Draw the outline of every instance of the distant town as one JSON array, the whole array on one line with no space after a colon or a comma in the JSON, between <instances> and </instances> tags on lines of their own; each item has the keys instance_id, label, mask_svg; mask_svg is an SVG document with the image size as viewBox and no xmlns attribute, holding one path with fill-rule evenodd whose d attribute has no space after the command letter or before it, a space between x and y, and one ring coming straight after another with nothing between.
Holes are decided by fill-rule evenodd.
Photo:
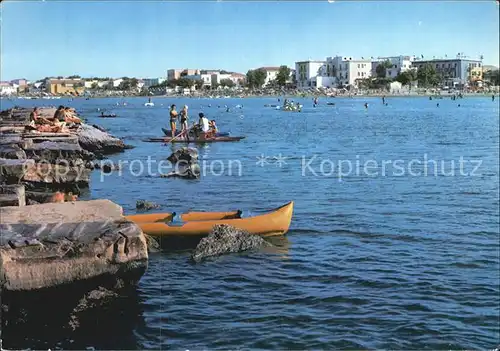
<instances>
[{"instance_id":1,"label":"distant town","mask_svg":"<svg viewBox=\"0 0 500 351\"><path fill-rule=\"evenodd\" d=\"M284 91L293 89L299 91L335 91L384 90L401 93L412 89L423 88L457 89L473 91L492 90L497 91L500 84L498 67L482 65L483 58L472 59L459 52L453 59L448 57L427 59L422 55L418 57L405 55L386 57L355 58L347 56L328 57L323 60L305 60L296 62L294 69L286 66L272 67L262 67L250 70L245 74L223 70L183 69L169 69L163 77L146 78L126 77L113 78L83 77L76 75L65 77L46 77L33 82L23 79L16 79L6 82L0 82L0 95L6 96L108 96L128 94L137 95L154 95L175 94L190 95L220 90L242 91L247 90L273 90Z\"/></svg>"}]
</instances>

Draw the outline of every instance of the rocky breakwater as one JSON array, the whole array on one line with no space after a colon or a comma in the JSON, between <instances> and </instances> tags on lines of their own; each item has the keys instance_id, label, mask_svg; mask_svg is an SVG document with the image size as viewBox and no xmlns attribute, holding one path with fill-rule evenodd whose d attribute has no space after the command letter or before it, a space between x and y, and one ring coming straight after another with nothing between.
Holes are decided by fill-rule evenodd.
<instances>
[{"instance_id":1,"label":"rocky breakwater","mask_svg":"<svg viewBox=\"0 0 500 351\"><path fill-rule=\"evenodd\" d=\"M26 193L27 203L33 203L41 197L33 193L43 193L50 194L45 198L50 198L51 192L59 191L79 193L81 187L87 187L90 179L90 173L94 168L93 160L104 157L105 155L117 152L121 152L128 148L122 141L92 126L84 124L75 124L65 132L53 133L48 133L29 130L30 114L32 110L15 108L0 112L0 188L5 185L26 185ZM55 109L39 109L40 117L50 118L54 115ZM5 191L0 190L0 203L11 204L12 193L4 203Z\"/></svg>"},{"instance_id":2,"label":"rocky breakwater","mask_svg":"<svg viewBox=\"0 0 500 351\"><path fill-rule=\"evenodd\" d=\"M145 237L137 225L123 217L121 207L108 200L95 200L64 203L54 203L20 207L0 207L1 224L0 251L0 272L2 337L4 348L25 348L21 341L31 337L37 339L48 333L47 328L58 328L71 332L80 328L89 315L89 308L94 312L93 324L99 311L94 309L120 296L125 296L131 292L147 266L148 255Z\"/></svg>"}]
</instances>

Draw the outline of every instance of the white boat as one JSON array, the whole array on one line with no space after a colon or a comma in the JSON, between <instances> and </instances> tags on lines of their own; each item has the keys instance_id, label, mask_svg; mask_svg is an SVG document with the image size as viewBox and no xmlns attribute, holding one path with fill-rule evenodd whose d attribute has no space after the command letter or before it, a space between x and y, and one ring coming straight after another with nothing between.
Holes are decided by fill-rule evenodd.
<instances>
[{"instance_id":1,"label":"white boat","mask_svg":"<svg viewBox=\"0 0 500 351\"><path fill-rule=\"evenodd\" d=\"M148 102L143 105L146 106L147 107L148 106L152 106L150 107L154 106L154 103L150 102Z\"/></svg>"}]
</instances>

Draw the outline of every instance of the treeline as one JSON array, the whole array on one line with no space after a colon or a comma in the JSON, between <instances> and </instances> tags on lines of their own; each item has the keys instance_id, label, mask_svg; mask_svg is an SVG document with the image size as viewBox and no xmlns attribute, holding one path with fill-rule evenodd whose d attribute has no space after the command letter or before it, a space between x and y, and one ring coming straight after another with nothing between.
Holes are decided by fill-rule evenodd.
<instances>
[{"instance_id":1,"label":"treeline","mask_svg":"<svg viewBox=\"0 0 500 351\"><path fill-rule=\"evenodd\" d=\"M262 69L249 70L246 75L246 86L250 88L261 88L265 84L267 76L267 71L261 68ZM282 67L281 65L274 81L269 82L272 86L285 87L289 81L290 77L290 73L291 71L289 67L283 65Z\"/></svg>"}]
</instances>

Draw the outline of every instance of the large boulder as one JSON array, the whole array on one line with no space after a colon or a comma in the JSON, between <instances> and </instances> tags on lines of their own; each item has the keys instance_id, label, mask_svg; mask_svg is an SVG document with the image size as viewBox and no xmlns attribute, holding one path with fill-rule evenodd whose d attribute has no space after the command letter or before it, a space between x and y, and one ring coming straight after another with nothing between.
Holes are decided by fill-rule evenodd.
<instances>
[{"instance_id":1,"label":"large boulder","mask_svg":"<svg viewBox=\"0 0 500 351\"><path fill-rule=\"evenodd\" d=\"M58 345L63 348L84 349L88 343L88 335L96 336L105 327L107 338L114 340L104 349L125 348L116 345L116 339L120 339L120 333L109 328L117 323L136 317L138 312L135 306L136 284L146 269L148 256L146 241L140 227L122 217L122 208L106 199L82 202L36 205L20 208L8 207L0 208L1 225L0 248L1 329L3 346L9 349L48 349ZM121 332L130 330L124 325L120 325ZM80 334L82 344L75 343Z\"/></svg>"},{"instance_id":2,"label":"large boulder","mask_svg":"<svg viewBox=\"0 0 500 351\"><path fill-rule=\"evenodd\" d=\"M126 145L125 145L123 141L115 137L92 126L86 124L82 124L76 132L80 144L82 148L88 151L102 155L115 153L124 151L126 149L131 147Z\"/></svg>"},{"instance_id":3,"label":"large boulder","mask_svg":"<svg viewBox=\"0 0 500 351\"><path fill-rule=\"evenodd\" d=\"M233 253L257 249L263 246L268 246L272 245L258 235L254 235L234 227L227 225L215 225L209 235L200 241L191 257L194 262L199 262L206 258L220 255L228 253Z\"/></svg>"},{"instance_id":4,"label":"large boulder","mask_svg":"<svg viewBox=\"0 0 500 351\"><path fill-rule=\"evenodd\" d=\"M99 277L108 277L116 274L125 275L138 272L141 276L146 267L148 257L146 240L141 230L136 224L125 219L122 214L122 208L108 200L95 200L67 203L54 203L21 207L0 207L1 222L0 227L2 234L0 238L0 289L11 291L21 291L42 289Z\"/></svg>"},{"instance_id":5,"label":"large boulder","mask_svg":"<svg viewBox=\"0 0 500 351\"><path fill-rule=\"evenodd\" d=\"M171 163L174 168L173 171L166 174L162 174L161 177L169 178L172 177L176 177L188 179L195 179L199 178L200 174L200 167L198 163L198 153L197 149L184 147L173 152L167 159Z\"/></svg>"},{"instance_id":6,"label":"large boulder","mask_svg":"<svg viewBox=\"0 0 500 351\"><path fill-rule=\"evenodd\" d=\"M160 206L154 202L145 200L137 200L136 203L136 209L139 210L148 211L148 210L160 208Z\"/></svg>"},{"instance_id":7,"label":"large boulder","mask_svg":"<svg viewBox=\"0 0 500 351\"><path fill-rule=\"evenodd\" d=\"M174 166L174 170L168 173L159 175L163 178L171 178L171 177L175 178L194 179L198 179L200 175L201 171L200 172L200 167L197 163L193 164L184 162L185 161L180 161Z\"/></svg>"},{"instance_id":8,"label":"large boulder","mask_svg":"<svg viewBox=\"0 0 500 351\"><path fill-rule=\"evenodd\" d=\"M180 149L179 149L172 153L167 159L169 161L174 165L178 163L180 161L184 161L190 163L197 163L198 161L198 153L197 149L185 147Z\"/></svg>"}]
</instances>

